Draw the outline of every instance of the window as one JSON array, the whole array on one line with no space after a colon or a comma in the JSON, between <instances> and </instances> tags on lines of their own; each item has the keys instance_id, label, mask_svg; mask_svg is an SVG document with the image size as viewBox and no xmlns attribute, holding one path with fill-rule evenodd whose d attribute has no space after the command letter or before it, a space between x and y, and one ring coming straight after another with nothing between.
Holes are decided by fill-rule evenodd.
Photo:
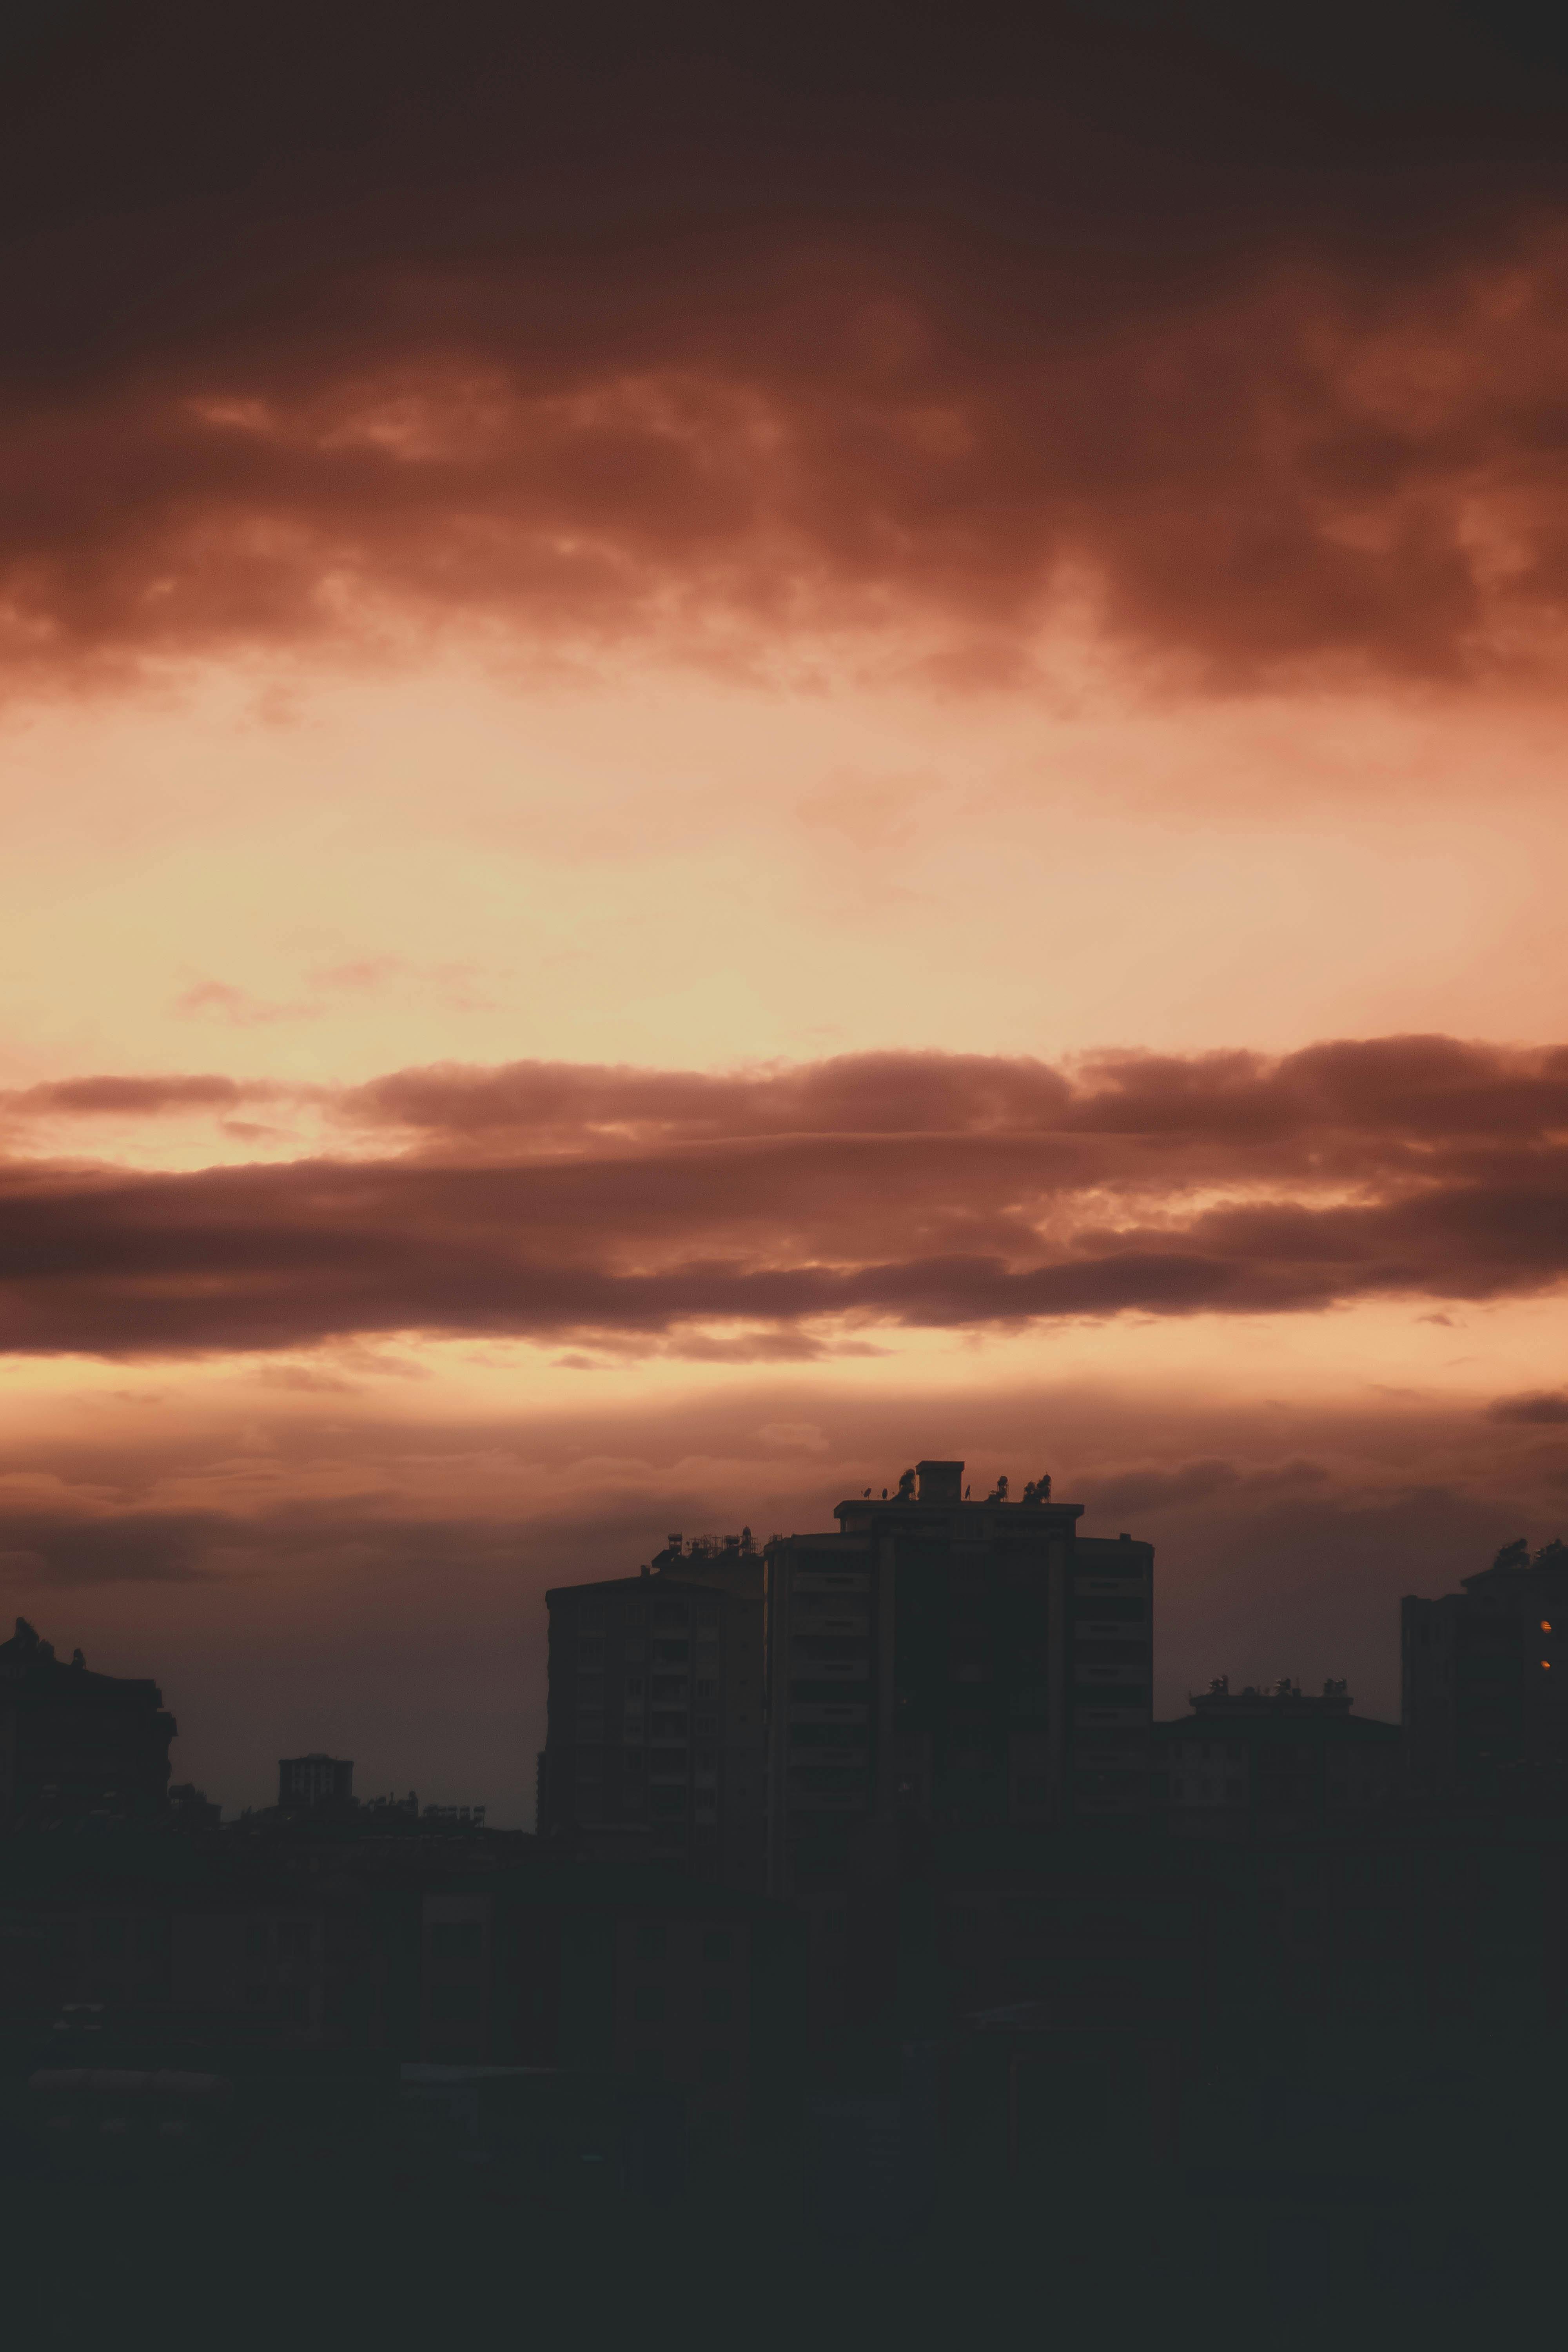
<instances>
[{"instance_id":1,"label":"window","mask_svg":"<svg viewBox=\"0 0 1568 2352\"><path fill-rule=\"evenodd\" d=\"M311 1922L298 1920L283 1920L278 1924L278 1948L279 1959L298 1961L308 1960L311 1952L312 1936Z\"/></svg>"},{"instance_id":2,"label":"window","mask_svg":"<svg viewBox=\"0 0 1568 2352\"><path fill-rule=\"evenodd\" d=\"M657 1786L651 1790L651 1810L657 1815L668 1819L684 1816L686 1810L686 1791L684 1788L670 1786L662 1787Z\"/></svg>"},{"instance_id":3,"label":"window","mask_svg":"<svg viewBox=\"0 0 1568 2352\"><path fill-rule=\"evenodd\" d=\"M644 1961L663 1959L667 1945L667 1932L663 1923L643 1923L637 1928L636 1946L637 1957Z\"/></svg>"},{"instance_id":4,"label":"window","mask_svg":"<svg viewBox=\"0 0 1568 2352\"><path fill-rule=\"evenodd\" d=\"M92 1923L92 1950L95 1958L101 1959L118 1959L125 1957L128 1942L128 1920L120 1916L97 1917Z\"/></svg>"},{"instance_id":5,"label":"window","mask_svg":"<svg viewBox=\"0 0 1568 2352\"><path fill-rule=\"evenodd\" d=\"M731 2057L728 2049L705 2049L701 2057L700 2078L704 2086L715 2088L727 2086L731 2078Z\"/></svg>"},{"instance_id":6,"label":"window","mask_svg":"<svg viewBox=\"0 0 1568 2352\"><path fill-rule=\"evenodd\" d=\"M644 1696L645 1686L644 1677L638 1675L628 1677L626 1684L626 1696L630 1699L639 1699Z\"/></svg>"},{"instance_id":7,"label":"window","mask_svg":"<svg viewBox=\"0 0 1568 2352\"><path fill-rule=\"evenodd\" d=\"M435 1921L430 1927L429 1948L432 1958L450 1962L472 1963L481 1960L483 1949L483 1923L478 1920L467 1921Z\"/></svg>"},{"instance_id":8,"label":"window","mask_svg":"<svg viewBox=\"0 0 1568 2352\"><path fill-rule=\"evenodd\" d=\"M698 1700L712 1699L716 1687L715 1681L711 1678L698 1678L695 1686L695 1695Z\"/></svg>"},{"instance_id":9,"label":"window","mask_svg":"<svg viewBox=\"0 0 1568 2352\"><path fill-rule=\"evenodd\" d=\"M269 1951L269 1930L267 1923L263 1921L254 1921L248 1926L247 1933L247 1952L251 1958L265 1959Z\"/></svg>"},{"instance_id":10,"label":"window","mask_svg":"<svg viewBox=\"0 0 1568 2352\"><path fill-rule=\"evenodd\" d=\"M302 2028L310 2024L310 1995L309 1987L301 1985L282 1988L278 1998L278 2011L284 2023Z\"/></svg>"},{"instance_id":11,"label":"window","mask_svg":"<svg viewBox=\"0 0 1568 2352\"><path fill-rule=\"evenodd\" d=\"M638 2024L656 2024L663 2021L665 2013L665 1995L662 1986L643 1983L634 1990L634 2016Z\"/></svg>"},{"instance_id":12,"label":"window","mask_svg":"<svg viewBox=\"0 0 1568 2352\"><path fill-rule=\"evenodd\" d=\"M689 1610L686 1603L668 1600L660 1600L654 1604L654 1623L657 1628L683 1627L689 1622Z\"/></svg>"},{"instance_id":13,"label":"window","mask_svg":"<svg viewBox=\"0 0 1568 2352\"><path fill-rule=\"evenodd\" d=\"M705 1932L703 1938L703 1958L709 1965L726 1965L731 1961L732 1954L732 1935L729 1929L710 1929Z\"/></svg>"},{"instance_id":14,"label":"window","mask_svg":"<svg viewBox=\"0 0 1568 2352\"><path fill-rule=\"evenodd\" d=\"M731 2021L731 2000L730 1989L726 1986L705 1988L702 1994L702 2015L704 2023L712 2026L726 2025Z\"/></svg>"}]
</instances>

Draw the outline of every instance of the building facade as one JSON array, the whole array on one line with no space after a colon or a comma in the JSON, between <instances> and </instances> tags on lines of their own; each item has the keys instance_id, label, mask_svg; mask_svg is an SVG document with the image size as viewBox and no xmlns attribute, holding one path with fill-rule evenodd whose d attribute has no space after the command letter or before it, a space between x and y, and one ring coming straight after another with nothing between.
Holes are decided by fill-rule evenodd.
<instances>
[{"instance_id":1,"label":"building facade","mask_svg":"<svg viewBox=\"0 0 1568 2352\"><path fill-rule=\"evenodd\" d=\"M1392 1799L1400 1786L1402 1745L1399 1727L1352 1714L1352 1700L1343 1682L1328 1682L1320 1696L1306 1694L1287 1679L1271 1690L1230 1691L1227 1677L1219 1677L1205 1694L1192 1696L1190 1715L1152 1727L1155 1794L1172 1828L1184 1834L1240 1839L1279 1828L1340 1822Z\"/></svg>"},{"instance_id":2,"label":"building facade","mask_svg":"<svg viewBox=\"0 0 1568 2352\"><path fill-rule=\"evenodd\" d=\"M1031 1483L1018 1502L1007 1500L1005 1481L984 1502L968 1496L962 1462L925 1461L905 1477L897 1499L846 1501L836 1507L837 1532L777 1538L767 1549L770 1888L785 1896L895 1874L923 1836L950 1825L1051 1824L1076 1814L1142 1816L1146 1811L1152 1691L1152 1549L1129 1538L1085 1538L1077 1532L1081 1506L1052 1502L1047 1479Z\"/></svg>"},{"instance_id":3,"label":"building facade","mask_svg":"<svg viewBox=\"0 0 1568 2352\"><path fill-rule=\"evenodd\" d=\"M1504 1794L1522 1778L1560 1779L1568 1773L1568 1648L1562 1636L1568 1621L1568 1549L1557 1540L1531 1556L1522 1540L1504 1549L1489 1569L1462 1580L1462 1591L1433 1600L1407 1597L1402 1602L1402 1709L1408 1766L1415 1791L1439 1800L1459 1794Z\"/></svg>"},{"instance_id":4,"label":"building facade","mask_svg":"<svg viewBox=\"0 0 1568 2352\"><path fill-rule=\"evenodd\" d=\"M279 1760L279 1790L278 1802L280 1811L319 1811L353 1804L353 1760L334 1759L318 1751L302 1757Z\"/></svg>"},{"instance_id":5,"label":"building facade","mask_svg":"<svg viewBox=\"0 0 1568 2352\"><path fill-rule=\"evenodd\" d=\"M79 1649L67 1666L26 1620L16 1619L15 1636L0 1646L0 1828L52 1828L94 1822L110 1824L159 1818L165 1811L170 1775L169 1747L177 1727L155 1682L89 1673Z\"/></svg>"},{"instance_id":6,"label":"building facade","mask_svg":"<svg viewBox=\"0 0 1568 2352\"><path fill-rule=\"evenodd\" d=\"M747 1532L736 1538L696 1538L689 1548L678 1535L639 1576L554 1589L545 1596L550 1612L548 1731L538 1776L540 1833L597 1859L626 1854L680 1864L721 1883L761 1891L765 1864L763 1565Z\"/></svg>"}]
</instances>

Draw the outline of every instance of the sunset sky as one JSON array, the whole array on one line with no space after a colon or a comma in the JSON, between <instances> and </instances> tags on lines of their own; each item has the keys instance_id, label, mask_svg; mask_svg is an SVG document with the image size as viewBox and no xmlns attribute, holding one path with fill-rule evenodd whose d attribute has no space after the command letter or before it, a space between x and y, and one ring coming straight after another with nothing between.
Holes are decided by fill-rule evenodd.
<instances>
[{"instance_id":1,"label":"sunset sky","mask_svg":"<svg viewBox=\"0 0 1568 2352\"><path fill-rule=\"evenodd\" d=\"M1397 1604L1568 1527L1568 924L1563 920L1568 572L1568 61L1499 9L1332 10L1284 35L1214 5L1016 10L140 5L18 10L0 48L1 1359L0 1600L100 1669L156 1675L182 1725L174 1768L230 1806L266 1801L282 1753L352 1755L362 1793L395 1786L528 1826L543 1721L543 1589L637 1569L668 1533L823 1527L834 1503L932 1453L1084 1503L1084 1529L1156 1545L1158 1712L1208 1678L1347 1677L1364 1711L1397 1715Z\"/></svg>"}]
</instances>

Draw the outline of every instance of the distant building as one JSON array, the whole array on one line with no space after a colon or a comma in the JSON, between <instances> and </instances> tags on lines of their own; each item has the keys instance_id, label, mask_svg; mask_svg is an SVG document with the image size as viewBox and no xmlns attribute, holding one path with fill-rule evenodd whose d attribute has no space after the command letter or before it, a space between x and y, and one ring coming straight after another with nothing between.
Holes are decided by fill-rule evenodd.
<instances>
[{"instance_id":1,"label":"distant building","mask_svg":"<svg viewBox=\"0 0 1568 2352\"><path fill-rule=\"evenodd\" d=\"M847 1501L836 1507L838 1532L795 1536L768 1546L770 1887L786 1895L892 1871L909 1840L946 1825L1053 1824L1072 1814L1146 1816L1152 1690L1152 1548L1129 1538L1087 1539L1076 1532L1082 1506L1053 1502L1045 1478L1009 1501L1005 1480L982 1502L967 1497L961 1461L922 1461L894 1499Z\"/></svg>"},{"instance_id":2,"label":"distant building","mask_svg":"<svg viewBox=\"0 0 1568 2352\"><path fill-rule=\"evenodd\" d=\"M1402 1603L1403 1719L1409 1769L1416 1790L1439 1799L1460 1792L1500 1794L1527 1777L1559 1778L1568 1769L1568 1650L1562 1634L1568 1624L1568 1547L1555 1540L1531 1557L1522 1540L1504 1548L1489 1569L1461 1580L1462 1591L1432 1600L1406 1597Z\"/></svg>"},{"instance_id":3,"label":"distant building","mask_svg":"<svg viewBox=\"0 0 1568 2352\"><path fill-rule=\"evenodd\" d=\"M17 1618L14 1637L0 1646L0 1827L13 1829L64 1827L93 1820L114 1822L157 1819L166 1808L170 1772L168 1749L177 1727L153 1680L120 1678L88 1671L79 1649L67 1666L25 1619Z\"/></svg>"},{"instance_id":4,"label":"distant building","mask_svg":"<svg viewBox=\"0 0 1568 2352\"><path fill-rule=\"evenodd\" d=\"M301 1757L279 1761L279 1809L285 1811L313 1811L347 1807L353 1803L353 1760L336 1759L321 1752L313 1752Z\"/></svg>"},{"instance_id":5,"label":"distant building","mask_svg":"<svg viewBox=\"0 0 1568 2352\"><path fill-rule=\"evenodd\" d=\"M1222 1676L1205 1694L1191 1697L1191 1715L1152 1727L1156 1790L1172 1827L1189 1834L1243 1838L1258 1831L1324 1822L1387 1801L1400 1784L1401 1735L1397 1726L1353 1715L1352 1696L1343 1682L1327 1682L1321 1696L1309 1696L1287 1679L1272 1689L1231 1691Z\"/></svg>"},{"instance_id":6,"label":"distant building","mask_svg":"<svg viewBox=\"0 0 1568 2352\"><path fill-rule=\"evenodd\" d=\"M681 1864L719 1883L761 1889L765 1849L763 1640L763 1566L747 1532L737 1538L695 1539L688 1549L679 1534L641 1574L550 1591L548 1733L539 1769L539 1832L581 1853L605 1857L626 1853Z\"/></svg>"},{"instance_id":7,"label":"distant building","mask_svg":"<svg viewBox=\"0 0 1568 2352\"><path fill-rule=\"evenodd\" d=\"M192 1783L171 1785L168 1793L169 1819L181 1829L207 1830L216 1829L221 1823L221 1804L207 1799L205 1793Z\"/></svg>"}]
</instances>

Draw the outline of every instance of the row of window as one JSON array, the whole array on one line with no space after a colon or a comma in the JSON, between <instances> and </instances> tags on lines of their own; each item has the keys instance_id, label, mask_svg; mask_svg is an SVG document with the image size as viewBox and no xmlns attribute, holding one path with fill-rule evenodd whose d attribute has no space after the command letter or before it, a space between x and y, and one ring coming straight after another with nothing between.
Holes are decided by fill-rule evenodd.
<instances>
[{"instance_id":1,"label":"row of window","mask_svg":"<svg viewBox=\"0 0 1568 2352\"><path fill-rule=\"evenodd\" d=\"M655 1777L684 1772L692 1760L699 1773L716 1774L720 1759L718 1748L698 1748L694 1751L682 1745L661 1745L648 1751L640 1742L605 1744L602 1727L579 1727L575 1766L578 1781L603 1778L606 1759L618 1757L624 1772L639 1773L647 1767Z\"/></svg>"},{"instance_id":2,"label":"row of window","mask_svg":"<svg viewBox=\"0 0 1568 2352\"><path fill-rule=\"evenodd\" d=\"M601 1638L611 1623L623 1633L640 1632L647 1623L647 1604L639 1593L614 1600L595 1598L579 1601L572 1615L579 1638ZM686 1628L694 1622L700 1628L720 1626L723 1603L719 1596L693 1600L662 1595L652 1600L651 1619L655 1630Z\"/></svg>"}]
</instances>

